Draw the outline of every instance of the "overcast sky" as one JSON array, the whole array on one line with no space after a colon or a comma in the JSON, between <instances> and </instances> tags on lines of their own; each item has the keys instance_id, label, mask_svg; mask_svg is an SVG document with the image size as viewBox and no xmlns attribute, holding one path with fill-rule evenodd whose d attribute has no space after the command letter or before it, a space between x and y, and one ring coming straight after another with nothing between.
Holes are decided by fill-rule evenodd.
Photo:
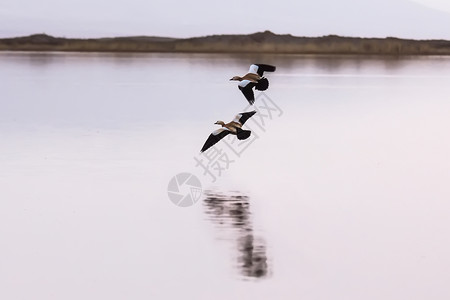
<instances>
[{"instance_id":1,"label":"overcast sky","mask_svg":"<svg viewBox=\"0 0 450 300\"><path fill-rule=\"evenodd\" d=\"M51 35L71 37L88 37L146 35L181 37L187 37L214 34L252 33L258 31L270 30L276 33L288 33L299 36L318 36L332 34L351 36L380 37L393 36L408 38L439 38L450 39L450 0L300 0L296 1L286 0L262 0L257 2L232 0L220 1L193 0L189 1L169 0L48 0L1 0L0 5L0 37L7 37L37 33L46 33Z\"/></svg>"}]
</instances>

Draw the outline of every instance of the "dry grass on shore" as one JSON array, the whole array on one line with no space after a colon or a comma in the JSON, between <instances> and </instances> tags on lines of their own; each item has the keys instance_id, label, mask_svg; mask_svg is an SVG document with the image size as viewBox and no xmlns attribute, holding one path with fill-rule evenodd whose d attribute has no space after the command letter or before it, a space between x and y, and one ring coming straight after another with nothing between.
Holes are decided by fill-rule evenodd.
<instances>
[{"instance_id":1,"label":"dry grass on shore","mask_svg":"<svg viewBox=\"0 0 450 300\"><path fill-rule=\"evenodd\" d=\"M167 52L232 53L258 53L303 54L331 54L386 55L450 55L450 41L440 40L407 40L395 38L354 38L335 36L327 36L314 38L304 37L296 37L289 35L277 35L267 31L248 35L219 35L186 39L178 39L154 37L135 37L88 39L75 39L57 38L43 34L7 39L0 39L0 50L17 51L68 51L91 52Z\"/></svg>"}]
</instances>

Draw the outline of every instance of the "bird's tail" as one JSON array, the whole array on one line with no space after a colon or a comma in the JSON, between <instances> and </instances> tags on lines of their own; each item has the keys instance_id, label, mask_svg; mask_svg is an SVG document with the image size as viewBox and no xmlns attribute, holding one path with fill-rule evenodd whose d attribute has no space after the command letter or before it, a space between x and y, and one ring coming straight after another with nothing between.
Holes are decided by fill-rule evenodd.
<instances>
[{"instance_id":1,"label":"bird's tail","mask_svg":"<svg viewBox=\"0 0 450 300\"><path fill-rule=\"evenodd\" d=\"M267 78L263 77L256 83L255 88L256 90L263 91L267 90L269 86L269 82Z\"/></svg>"},{"instance_id":2,"label":"bird's tail","mask_svg":"<svg viewBox=\"0 0 450 300\"><path fill-rule=\"evenodd\" d=\"M245 130L238 128L237 129L237 138L240 140L244 140L251 136L251 131L249 130Z\"/></svg>"}]
</instances>

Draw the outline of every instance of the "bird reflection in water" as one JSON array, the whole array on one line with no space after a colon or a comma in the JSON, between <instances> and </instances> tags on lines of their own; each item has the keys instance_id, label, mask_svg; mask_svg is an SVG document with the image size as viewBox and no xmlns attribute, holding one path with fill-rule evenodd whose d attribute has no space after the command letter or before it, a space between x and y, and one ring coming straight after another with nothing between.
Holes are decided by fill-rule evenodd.
<instances>
[{"instance_id":1,"label":"bird reflection in water","mask_svg":"<svg viewBox=\"0 0 450 300\"><path fill-rule=\"evenodd\" d=\"M266 251L266 247L264 239L255 235L255 231L251 219L251 214L248 196L237 193L231 193L223 194L213 191L206 191L205 194L204 207L206 211L207 219L214 223L220 231L221 234L232 234L230 239L237 242L238 258L237 267L242 275L247 278L262 278L267 276L269 270Z\"/></svg>"}]
</instances>

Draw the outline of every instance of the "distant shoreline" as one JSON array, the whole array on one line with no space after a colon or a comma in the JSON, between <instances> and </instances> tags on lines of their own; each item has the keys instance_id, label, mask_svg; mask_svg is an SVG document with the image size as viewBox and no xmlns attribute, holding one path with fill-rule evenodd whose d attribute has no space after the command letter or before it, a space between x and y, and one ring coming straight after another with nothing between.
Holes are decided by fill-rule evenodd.
<instances>
[{"instance_id":1,"label":"distant shoreline","mask_svg":"<svg viewBox=\"0 0 450 300\"><path fill-rule=\"evenodd\" d=\"M247 35L218 35L190 38L143 37L126 37L87 39L61 38L42 34L38 34L22 37L0 39L0 51L50 51L73 52L123 52L142 53L155 52L178 53L242 53L293 54L324 54L379 55L450 55L450 40L420 40L402 39L390 37L386 38L364 38L344 37L333 35L318 37L298 37L290 35L279 35L266 31Z\"/></svg>"}]
</instances>

